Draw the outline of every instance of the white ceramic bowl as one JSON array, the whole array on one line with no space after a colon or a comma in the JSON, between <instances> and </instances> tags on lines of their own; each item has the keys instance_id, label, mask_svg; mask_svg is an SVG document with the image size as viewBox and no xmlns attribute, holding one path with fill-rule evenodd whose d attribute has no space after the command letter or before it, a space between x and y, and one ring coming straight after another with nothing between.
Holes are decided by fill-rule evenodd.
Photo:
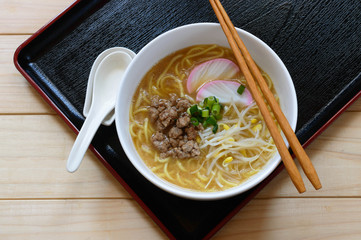
<instances>
[{"instance_id":1,"label":"white ceramic bowl","mask_svg":"<svg viewBox=\"0 0 361 240\"><path fill-rule=\"evenodd\" d=\"M184 189L168 182L158 177L149 170L138 154L133 144L129 131L129 107L134 93L139 83L148 70L163 58L180 49L190 46L200 44L217 44L222 46L229 47L227 40L219 24L213 23L197 23L179 27L162 34L147 44L136 56L131 63L126 71L118 93L115 111L117 132L122 146L129 159L137 170L148 180L160 188L170 193L181 197L198 200L215 200L233 196L246 191L255 186L267 177L279 164L281 160L278 153L265 165L264 169L239 186L227 190L216 192L200 192ZM280 99L280 105L292 128L295 129L297 120L297 100L295 91L292 80L284 64L274 51L258 38L243 30L237 29L240 36L244 42L254 60L272 79Z\"/></svg>"}]
</instances>

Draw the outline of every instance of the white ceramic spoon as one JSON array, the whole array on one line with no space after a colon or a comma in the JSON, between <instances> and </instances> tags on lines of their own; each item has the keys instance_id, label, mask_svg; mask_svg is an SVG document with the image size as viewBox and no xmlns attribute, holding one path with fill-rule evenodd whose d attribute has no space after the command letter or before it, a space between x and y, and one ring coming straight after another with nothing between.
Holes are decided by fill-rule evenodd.
<instances>
[{"instance_id":1,"label":"white ceramic spoon","mask_svg":"<svg viewBox=\"0 0 361 240\"><path fill-rule=\"evenodd\" d=\"M77 170L97 130L106 116L114 109L116 97L120 82L125 70L132 60L131 56L123 52L113 52L104 58L99 65L95 73L93 88L92 103L87 117L77 137L69 156L67 163L67 169L69 172L73 172Z\"/></svg>"},{"instance_id":2,"label":"white ceramic spoon","mask_svg":"<svg viewBox=\"0 0 361 240\"><path fill-rule=\"evenodd\" d=\"M124 52L131 56L132 60L136 55L134 52L129 49L122 47L113 47L105 50L98 55L93 64L91 68L90 74L89 74L87 87L84 104L83 110L83 114L85 117L89 117L88 116L92 102L93 88L95 74L99 66L103 59L109 55L114 52ZM106 126L110 126L114 121L115 120L115 116L114 111L111 111L103 121L102 124Z\"/></svg>"}]
</instances>

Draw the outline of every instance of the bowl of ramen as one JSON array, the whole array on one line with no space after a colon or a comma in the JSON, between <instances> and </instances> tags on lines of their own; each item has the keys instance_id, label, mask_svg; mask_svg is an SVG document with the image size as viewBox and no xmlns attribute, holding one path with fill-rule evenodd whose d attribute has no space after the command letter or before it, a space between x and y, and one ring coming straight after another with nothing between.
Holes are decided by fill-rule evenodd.
<instances>
[{"instance_id":1,"label":"bowl of ramen","mask_svg":"<svg viewBox=\"0 0 361 240\"><path fill-rule=\"evenodd\" d=\"M180 197L197 200L215 200L230 197L246 191L263 181L279 164L281 159L260 112L249 91L244 77L239 68L220 25L215 23L197 23L179 27L162 34L147 44L136 56L126 71L118 93L115 111L117 132L122 146L131 163L148 180L163 190ZM292 80L284 64L272 49L255 36L241 29L237 30L279 103L292 128L295 129L297 120L297 99Z\"/></svg>"}]
</instances>

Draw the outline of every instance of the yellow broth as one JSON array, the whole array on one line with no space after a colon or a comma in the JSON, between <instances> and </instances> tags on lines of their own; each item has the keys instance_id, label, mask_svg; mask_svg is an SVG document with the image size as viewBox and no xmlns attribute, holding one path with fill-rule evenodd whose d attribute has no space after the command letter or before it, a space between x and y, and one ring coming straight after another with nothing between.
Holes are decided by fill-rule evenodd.
<instances>
[{"instance_id":1,"label":"yellow broth","mask_svg":"<svg viewBox=\"0 0 361 240\"><path fill-rule=\"evenodd\" d=\"M195 45L177 51L161 60L146 73L136 90L130 108L130 124L129 128L133 142L140 156L146 164L157 176L181 187L197 191L221 191L239 185L260 170L275 153L275 148L256 105L248 110L239 126L229 124L237 120L238 116L230 105L221 122L219 132L226 132L228 128L235 127L250 126L235 137L237 141L254 137L257 127L262 126L262 134L258 133L267 146L259 150L253 147L249 149L235 146L237 153L214 149L214 147L206 147L201 149L201 154L198 158L176 159L170 157L162 159L152 144L151 137L156 130L149 121L148 110L153 95L158 95L164 99L169 99L169 93L175 93L179 97L188 99L192 104L196 103L195 99L196 93L188 94L186 87L186 81L192 69L199 64L215 58L225 58L237 63L231 50L217 45ZM260 156L252 161L239 162L235 161L225 164L226 159L235 156L240 158L251 159L256 157ZM271 90L275 93L272 82L266 73L262 72ZM244 76L240 73L232 80L245 84ZM242 112L243 106L233 106ZM198 136L198 141L201 146L204 141ZM208 156L210 151L216 151L212 156ZM210 170L213 161L216 163ZM229 144L223 140L222 144Z\"/></svg>"}]
</instances>

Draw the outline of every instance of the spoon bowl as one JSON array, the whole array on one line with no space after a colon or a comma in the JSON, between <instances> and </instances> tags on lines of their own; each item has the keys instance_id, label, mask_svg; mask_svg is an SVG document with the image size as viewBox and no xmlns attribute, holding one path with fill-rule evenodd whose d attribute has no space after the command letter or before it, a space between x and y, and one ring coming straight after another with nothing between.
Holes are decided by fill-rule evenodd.
<instances>
[{"instance_id":1,"label":"spoon bowl","mask_svg":"<svg viewBox=\"0 0 361 240\"><path fill-rule=\"evenodd\" d=\"M87 88L86 92L84 105L83 110L83 114L85 117L89 117L88 116L92 102L93 88L94 81L95 77L95 73L96 73L99 66L103 59L109 55L114 52L121 52L119 51L126 53L132 57L133 58L137 55L131 50L127 48L121 47L113 47L105 50L98 55L93 64L89 74ZM106 126L110 126L114 121L115 119L114 110L113 110L105 117L102 123L102 124Z\"/></svg>"},{"instance_id":2,"label":"spoon bowl","mask_svg":"<svg viewBox=\"0 0 361 240\"><path fill-rule=\"evenodd\" d=\"M126 69L132 60L132 58L128 53L117 51L109 54L101 61L96 71L93 84L92 101L88 115L76 139L67 161L67 170L70 172L74 172L78 169L87 149L91 142L97 130L103 121L114 108L117 92L124 73Z\"/></svg>"},{"instance_id":3,"label":"spoon bowl","mask_svg":"<svg viewBox=\"0 0 361 240\"><path fill-rule=\"evenodd\" d=\"M95 79L93 88L93 99L91 107L92 108L96 105L101 105L96 107L107 108L114 108L115 101L118 88L120 82L119 80L126 70L123 66L128 66L131 60L132 60L128 54L121 52L114 52L109 55L103 59L98 68L95 75Z\"/></svg>"}]
</instances>

